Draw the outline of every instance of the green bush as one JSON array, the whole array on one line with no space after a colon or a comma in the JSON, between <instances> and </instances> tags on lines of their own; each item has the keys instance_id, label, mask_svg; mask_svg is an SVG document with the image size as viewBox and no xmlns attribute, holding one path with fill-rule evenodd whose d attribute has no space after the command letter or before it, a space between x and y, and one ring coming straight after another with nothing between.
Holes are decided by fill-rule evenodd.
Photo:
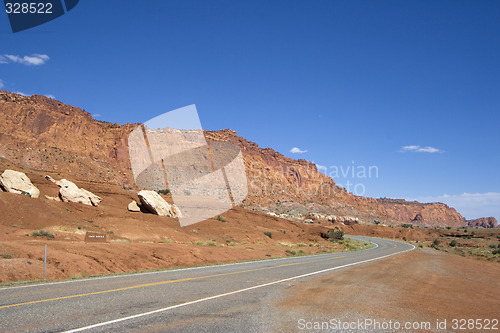
<instances>
[{"instance_id":1,"label":"green bush","mask_svg":"<svg viewBox=\"0 0 500 333\"><path fill-rule=\"evenodd\" d=\"M157 193L160 194L166 195L170 193L170 190L168 189L164 189L162 190L158 190Z\"/></svg>"},{"instance_id":2,"label":"green bush","mask_svg":"<svg viewBox=\"0 0 500 333\"><path fill-rule=\"evenodd\" d=\"M451 247L455 247L457 245L457 241L456 240L452 240L449 244Z\"/></svg>"},{"instance_id":3,"label":"green bush","mask_svg":"<svg viewBox=\"0 0 500 333\"><path fill-rule=\"evenodd\" d=\"M326 235L326 237L329 241L333 242L337 242L344 239L344 233L340 228L336 227L333 229L329 229Z\"/></svg>"},{"instance_id":4,"label":"green bush","mask_svg":"<svg viewBox=\"0 0 500 333\"><path fill-rule=\"evenodd\" d=\"M272 239L272 233L268 231L267 231L263 233L265 234L263 235L265 235Z\"/></svg>"},{"instance_id":5,"label":"green bush","mask_svg":"<svg viewBox=\"0 0 500 333\"><path fill-rule=\"evenodd\" d=\"M495 255L500 254L500 249L496 249L492 251L493 252L491 253Z\"/></svg>"},{"instance_id":6,"label":"green bush","mask_svg":"<svg viewBox=\"0 0 500 333\"><path fill-rule=\"evenodd\" d=\"M217 219L218 221L222 222L226 222L226 220L219 215L218 214Z\"/></svg>"},{"instance_id":7,"label":"green bush","mask_svg":"<svg viewBox=\"0 0 500 333\"><path fill-rule=\"evenodd\" d=\"M434 239L433 243L432 243L431 247L435 249L438 249L439 243L440 245L440 240L438 239Z\"/></svg>"},{"instance_id":8,"label":"green bush","mask_svg":"<svg viewBox=\"0 0 500 333\"><path fill-rule=\"evenodd\" d=\"M51 239L55 238L55 235L48 231L44 230L40 230L38 231L34 231L32 232L32 236L36 237L41 236L47 237L47 239Z\"/></svg>"},{"instance_id":9,"label":"green bush","mask_svg":"<svg viewBox=\"0 0 500 333\"><path fill-rule=\"evenodd\" d=\"M1 254L2 258L7 259L11 259L12 257L12 255L8 253L3 254L2 255Z\"/></svg>"}]
</instances>

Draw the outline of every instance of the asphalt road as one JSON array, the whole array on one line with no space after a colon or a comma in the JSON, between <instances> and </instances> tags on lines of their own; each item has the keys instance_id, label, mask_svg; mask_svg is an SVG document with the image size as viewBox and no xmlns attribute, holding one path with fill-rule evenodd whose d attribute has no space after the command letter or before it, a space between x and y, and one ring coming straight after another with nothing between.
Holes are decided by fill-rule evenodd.
<instances>
[{"instance_id":1,"label":"asphalt road","mask_svg":"<svg viewBox=\"0 0 500 333\"><path fill-rule=\"evenodd\" d=\"M362 251L287 258L150 273L136 274L34 285L0 288L0 332L7 332L152 332L272 332L276 314L271 307L283 290L293 284L321 274L334 274L335 269L347 269L351 266L378 259L414 249L413 245L382 239L363 237L352 237L376 243L377 247Z\"/></svg>"}]
</instances>

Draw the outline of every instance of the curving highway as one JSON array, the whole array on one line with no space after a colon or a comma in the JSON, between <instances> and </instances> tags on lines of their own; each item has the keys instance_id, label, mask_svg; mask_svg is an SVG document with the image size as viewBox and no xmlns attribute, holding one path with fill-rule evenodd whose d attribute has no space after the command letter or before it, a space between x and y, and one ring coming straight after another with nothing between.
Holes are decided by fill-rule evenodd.
<instances>
[{"instance_id":1,"label":"curving highway","mask_svg":"<svg viewBox=\"0 0 500 333\"><path fill-rule=\"evenodd\" d=\"M285 288L295 283L307 283L309 277L331 273L336 270L381 259L414 249L413 245L384 239L356 236L350 237L377 244L372 249L361 251L297 257L157 272L116 276L33 285L0 288L0 332L192 332L221 332L228 331L259 332L272 330L273 312L269 307Z\"/></svg>"}]
</instances>

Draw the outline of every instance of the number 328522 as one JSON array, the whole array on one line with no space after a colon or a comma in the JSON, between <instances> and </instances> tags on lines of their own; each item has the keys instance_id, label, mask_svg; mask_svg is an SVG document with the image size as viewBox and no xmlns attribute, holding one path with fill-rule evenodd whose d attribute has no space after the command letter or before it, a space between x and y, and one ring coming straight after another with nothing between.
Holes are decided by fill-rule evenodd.
<instances>
[{"instance_id":1,"label":"number 328522","mask_svg":"<svg viewBox=\"0 0 500 333\"><path fill-rule=\"evenodd\" d=\"M29 14L27 13L34 14L52 14L52 3L6 3L5 5L7 14Z\"/></svg>"}]
</instances>

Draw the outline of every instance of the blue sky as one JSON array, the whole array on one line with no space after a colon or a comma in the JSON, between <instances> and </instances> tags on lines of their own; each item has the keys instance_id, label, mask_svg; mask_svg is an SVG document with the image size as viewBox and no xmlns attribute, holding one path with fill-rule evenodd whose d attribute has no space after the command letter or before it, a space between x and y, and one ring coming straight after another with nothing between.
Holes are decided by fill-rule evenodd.
<instances>
[{"instance_id":1,"label":"blue sky","mask_svg":"<svg viewBox=\"0 0 500 333\"><path fill-rule=\"evenodd\" d=\"M63 102L84 108L98 119L120 123L145 121L167 111L196 103L204 129L230 128L263 147L271 147L291 157L310 160L324 167L325 172L334 175L337 183L365 196L406 198L450 203L468 218L493 215L500 219L499 133L500 115L500 1L345 1L323 0L161 1L85 0L66 15L37 28L12 34L5 12L0 13L0 87L9 91L50 95ZM377 167L370 177L352 177L351 168L359 169Z\"/></svg>"}]
</instances>

